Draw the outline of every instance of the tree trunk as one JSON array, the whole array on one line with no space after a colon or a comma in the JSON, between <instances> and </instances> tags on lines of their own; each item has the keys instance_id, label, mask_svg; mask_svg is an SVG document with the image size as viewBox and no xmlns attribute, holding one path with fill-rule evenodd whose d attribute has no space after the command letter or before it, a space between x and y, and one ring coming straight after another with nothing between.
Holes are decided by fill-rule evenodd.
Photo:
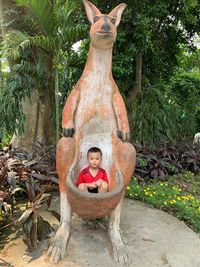
<instances>
[{"instance_id":1,"label":"tree trunk","mask_svg":"<svg viewBox=\"0 0 200 267\"><path fill-rule=\"evenodd\" d=\"M0 62L0 97L3 89L3 77L2 66L2 62ZM3 11L4 5L3 7L3 2L4 1L0 0L0 20L2 23L3 25ZM2 24L0 30L0 36L1 34L0 39L0 44L2 43L4 34L4 29Z\"/></svg>"},{"instance_id":2,"label":"tree trunk","mask_svg":"<svg viewBox=\"0 0 200 267\"><path fill-rule=\"evenodd\" d=\"M134 107L137 102L137 101L140 97L142 92L142 58L142 52L138 51L136 53L136 69L135 82L135 86L133 90L131 91L129 96L127 100L127 105L131 113L131 110L133 110L133 105Z\"/></svg>"},{"instance_id":3,"label":"tree trunk","mask_svg":"<svg viewBox=\"0 0 200 267\"><path fill-rule=\"evenodd\" d=\"M58 76L58 71L56 67L55 70L55 100L56 116L56 142L57 144L60 138L60 129L59 125L60 126L59 105L59 91Z\"/></svg>"},{"instance_id":4,"label":"tree trunk","mask_svg":"<svg viewBox=\"0 0 200 267\"><path fill-rule=\"evenodd\" d=\"M49 145L55 143L55 126L52 117L52 105L51 100L49 95L44 97L44 96L41 97L38 91L35 90L31 92L30 98L26 97L22 104L23 108L23 112L26 118L24 128L24 132L22 136L18 134L14 135L11 142L14 147L19 147L29 151L34 149L34 145L35 145L37 141L44 144Z\"/></svg>"},{"instance_id":5,"label":"tree trunk","mask_svg":"<svg viewBox=\"0 0 200 267\"><path fill-rule=\"evenodd\" d=\"M39 127L40 111L40 103L38 100L36 111L36 117L35 121L34 134L33 139L32 150L34 150L36 146L38 134Z\"/></svg>"},{"instance_id":6,"label":"tree trunk","mask_svg":"<svg viewBox=\"0 0 200 267\"><path fill-rule=\"evenodd\" d=\"M56 129L54 119L53 119L55 111L55 98L53 93L47 92L48 95L44 97L43 95L41 103L42 101L43 112L41 116L42 120L43 140L42 138L43 142L44 143L48 145L57 143L56 142Z\"/></svg>"},{"instance_id":7,"label":"tree trunk","mask_svg":"<svg viewBox=\"0 0 200 267\"><path fill-rule=\"evenodd\" d=\"M135 86L133 94L133 100L137 100L139 99L141 95L141 91L142 85L141 86L142 78L142 53L141 51L137 51L136 56L136 75Z\"/></svg>"}]
</instances>

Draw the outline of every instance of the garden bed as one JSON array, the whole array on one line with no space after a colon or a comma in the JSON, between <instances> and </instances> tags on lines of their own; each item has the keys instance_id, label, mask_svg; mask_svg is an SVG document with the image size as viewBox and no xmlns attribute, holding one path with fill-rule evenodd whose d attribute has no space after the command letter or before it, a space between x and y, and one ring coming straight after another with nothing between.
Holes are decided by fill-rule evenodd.
<instances>
[{"instance_id":1,"label":"garden bed","mask_svg":"<svg viewBox=\"0 0 200 267\"><path fill-rule=\"evenodd\" d=\"M186 173L170 177L164 181L161 181L157 179L138 182L138 178L134 177L128 187L127 186L126 196L152 205L157 208L165 211L175 216L181 220L185 221L187 225L197 232L200 232L200 175L195 175L190 172L186 172Z\"/></svg>"}]
</instances>

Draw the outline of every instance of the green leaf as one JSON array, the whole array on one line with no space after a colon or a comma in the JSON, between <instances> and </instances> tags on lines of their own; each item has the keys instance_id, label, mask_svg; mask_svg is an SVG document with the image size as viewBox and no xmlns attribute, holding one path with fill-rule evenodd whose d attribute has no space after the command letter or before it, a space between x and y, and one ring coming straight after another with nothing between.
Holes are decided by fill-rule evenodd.
<instances>
[{"instance_id":1,"label":"green leaf","mask_svg":"<svg viewBox=\"0 0 200 267\"><path fill-rule=\"evenodd\" d=\"M10 195L12 196L13 195L17 192L20 191L21 192L25 192L27 195L27 191L22 188L18 187L16 188L12 191Z\"/></svg>"},{"instance_id":2,"label":"green leaf","mask_svg":"<svg viewBox=\"0 0 200 267\"><path fill-rule=\"evenodd\" d=\"M39 30L46 36L53 33L54 32L55 22L55 16L52 1L46 0L39 1L37 0L16 0L17 5L25 7L28 9L29 13L33 20L35 25L33 26Z\"/></svg>"},{"instance_id":3,"label":"green leaf","mask_svg":"<svg viewBox=\"0 0 200 267\"><path fill-rule=\"evenodd\" d=\"M48 193L44 193L38 200L36 200L35 204L37 209L40 211L45 209L49 207L51 203L52 195Z\"/></svg>"},{"instance_id":4,"label":"green leaf","mask_svg":"<svg viewBox=\"0 0 200 267\"><path fill-rule=\"evenodd\" d=\"M28 209L21 215L21 216L18 220L19 223L23 225L24 224L28 221L31 216L32 216L33 212L32 208Z\"/></svg>"},{"instance_id":5,"label":"green leaf","mask_svg":"<svg viewBox=\"0 0 200 267\"><path fill-rule=\"evenodd\" d=\"M57 212L53 210L48 210L49 214L50 212L60 223L60 214Z\"/></svg>"},{"instance_id":6,"label":"green leaf","mask_svg":"<svg viewBox=\"0 0 200 267\"><path fill-rule=\"evenodd\" d=\"M39 241L46 239L51 232L51 226L47 221L43 220L43 218L39 215L38 214L37 230L37 237Z\"/></svg>"}]
</instances>

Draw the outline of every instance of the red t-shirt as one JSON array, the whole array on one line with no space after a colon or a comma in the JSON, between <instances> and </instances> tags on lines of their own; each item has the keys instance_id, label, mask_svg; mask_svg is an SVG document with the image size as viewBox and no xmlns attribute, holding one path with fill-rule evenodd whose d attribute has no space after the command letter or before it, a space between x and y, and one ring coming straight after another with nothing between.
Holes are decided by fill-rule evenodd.
<instances>
[{"instance_id":1,"label":"red t-shirt","mask_svg":"<svg viewBox=\"0 0 200 267\"><path fill-rule=\"evenodd\" d=\"M77 182L77 186L82 183L92 183L100 179L101 179L106 182L108 183L108 179L106 171L104 169L100 168L99 169L95 177L92 176L89 170L89 166L85 168L80 172Z\"/></svg>"}]
</instances>

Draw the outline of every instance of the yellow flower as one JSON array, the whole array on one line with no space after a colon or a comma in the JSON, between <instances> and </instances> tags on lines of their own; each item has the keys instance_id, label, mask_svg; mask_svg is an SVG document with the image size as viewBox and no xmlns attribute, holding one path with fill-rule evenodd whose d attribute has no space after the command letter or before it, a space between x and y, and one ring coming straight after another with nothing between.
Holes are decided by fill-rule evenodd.
<instances>
[{"instance_id":1,"label":"yellow flower","mask_svg":"<svg viewBox=\"0 0 200 267\"><path fill-rule=\"evenodd\" d=\"M153 194L150 194L150 197L153 197Z\"/></svg>"},{"instance_id":2,"label":"yellow flower","mask_svg":"<svg viewBox=\"0 0 200 267\"><path fill-rule=\"evenodd\" d=\"M130 186L128 186L127 189L130 190Z\"/></svg>"},{"instance_id":3,"label":"yellow flower","mask_svg":"<svg viewBox=\"0 0 200 267\"><path fill-rule=\"evenodd\" d=\"M138 184L136 187L137 188L139 188Z\"/></svg>"},{"instance_id":4,"label":"yellow flower","mask_svg":"<svg viewBox=\"0 0 200 267\"><path fill-rule=\"evenodd\" d=\"M164 204L167 205L167 202L165 200Z\"/></svg>"},{"instance_id":5,"label":"yellow flower","mask_svg":"<svg viewBox=\"0 0 200 267\"><path fill-rule=\"evenodd\" d=\"M146 189L149 190L149 188Z\"/></svg>"},{"instance_id":6,"label":"yellow flower","mask_svg":"<svg viewBox=\"0 0 200 267\"><path fill-rule=\"evenodd\" d=\"M149 195L149 193L147 192L145 192L145 195Z\"/></svg>"},{"instance_id":7,"label":"yellow flower","mask_svg":"<svg viewBox=\"0 0 200 267\"><path fill-rule=\"evenodd\" d=\"M193 195L189 194L188 196L190 199L194 199Z\"/></svg>"},{"instance_id":8,"label":"yellow flower","mask_svg":"<svg viewBox=\"0 0 200 267\"><path fill-rule=\"evenodd\" d=\"M180 189L179 187L179 191L183 191Z\"/></svg>"},{"instance_id":9,"label":"yellow flower","mask_svg":"<svg viewBox=\"0 0 200 267\"><path fill-rule=\"evenodd\" d=\"M177 200L181 200L181 198L179 197L177 197Z\"/></svg>"},{"instance_id":10,"label":"yellow flower","mask_svg":"<svg viewBox=\"0 0 200 267\"><path fill-rule=\"evenodd\" d=\"M163 186L165 184L161 183L160 182L160 186Z\"/></svg>"},{"instance_id":11,"label":"yellow flower","mask_svg":"<svg viewBox=\"0 0 200 267\"><path fill-rule=\"evenodd\" d=\"M153 192L154 195L156 195L156 192Z\"/></svg>"},{"instance_id":12,"label":"yellow flower","mask_svg":"<svg viewBox=\"0 0 200 267\"><path fill-rule=\"evenodd\" d=\"M163 194L162 192L162 196L165 196L164 192Z\"/></svg>"}]
</instances>

